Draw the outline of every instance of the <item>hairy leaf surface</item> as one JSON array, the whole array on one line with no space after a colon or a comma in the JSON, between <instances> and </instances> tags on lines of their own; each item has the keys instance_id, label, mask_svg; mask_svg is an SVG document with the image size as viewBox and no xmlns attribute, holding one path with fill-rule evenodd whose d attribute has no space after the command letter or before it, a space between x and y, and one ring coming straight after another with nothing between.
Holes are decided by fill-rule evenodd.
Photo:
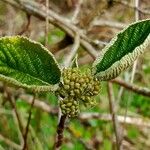
<instances>
[{"instance_id":1,"label":"hairy leaf surface","mask_svg":"<svg viewBox=\"0 0 150 150\"><path fill-rule=\"evenodd\" d=\"M14 36L10 37L4 37L0 38L0 80L1 80L13 85L26 88L37 91L49 91L56 87L56 85L60 80L61 73L57 63L55 59L51 53L44 47L40 44L36 42L32 41L27 38L19 36Z\"/></svg>"},{"instance_id":2,"label":"hairy leaf surface","mask_svg":"<svg viewBox=\"0 0 150 150\"><path fill-rule=\"evenodd\" d=\"M111 41L101 52L100 55L94 63L93 65L93 69L92 70L94 75L100 80L108 80L112 79L116 77L123 71L128 67L132 65L139 55L143 53L144 49L147 47L150 42L150 20L144 20L132 24L130 25L122 31L114 38Z\"/></svg>"}]
</instances>

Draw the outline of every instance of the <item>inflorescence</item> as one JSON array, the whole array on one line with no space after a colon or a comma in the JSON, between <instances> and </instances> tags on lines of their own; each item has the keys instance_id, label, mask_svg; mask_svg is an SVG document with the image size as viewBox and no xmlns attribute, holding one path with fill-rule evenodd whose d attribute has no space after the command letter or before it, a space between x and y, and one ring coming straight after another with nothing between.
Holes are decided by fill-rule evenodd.
<instances>
[{"instance_id":1,"label":"inflorescence","mask_svg":"<svg viewBox=\"0 0 150 150\"><path fill-rule=\"evenodd\" d=\"M70 68L68 69L64 69L62 74L63 80L60 84L58 91L57 89L57 94L63 99L59 101L59 104L63 115L67 115L70 117L74 117L78 115L79 111L79 102L82 101L85 106L89 106L90 107L95 105L96 103L94 97L95 96L99 94L100 87L99 86L99 81L90 74L82 74L80 70L76 68Z\"/></svg>"}]
</instances>

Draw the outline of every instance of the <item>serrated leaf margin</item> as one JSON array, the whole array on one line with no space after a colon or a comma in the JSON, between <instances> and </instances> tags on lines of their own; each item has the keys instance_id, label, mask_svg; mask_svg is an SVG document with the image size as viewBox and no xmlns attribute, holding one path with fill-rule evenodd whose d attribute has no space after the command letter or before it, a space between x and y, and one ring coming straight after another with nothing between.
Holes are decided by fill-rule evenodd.
<instances>
[{"instance_id":1,"label":"serrated leaf margin","mask_svg":"<svg viewBox=\"0 0 150 150\"><path fill-rule=\"evenodd\" d=\"M52 91L56 91L58 87L58 84L51 85L47 83L48 84L47 86L43 86L31 85L23 84L12 78L4 76L5 75L0 74L0 80L6 82L8 84L22 88L28 89L35 92L41 92ZM10 36L0 37L0 41L1 40L9 38L20 38L28 40L30 42L39 46L44 50L46 51L48 55L50 55L53 59L56 65L60 71L61 74L61 71L59 64L58 66L58 63L52 53L40 43L35 41L23 36L15 35L17 36ZM61 77L61 76L60 74L60 79Z\"/></svg>"},{"instance_id":2,"label":"serrated leaf margin","mask_svg":"<svg viewBox=\"0 0 150 150\"><path fill-rule=\"evenodd\" d=\"M144 19L146 20L142 20L132 23L117 34L110 42L100 53L99 55L93 64L92 69L92 74L100 81L104 81L112 79L116 77L123 71L129 67L138 57L140 54L144 53L144 49L150 44L150 33L147 37L143 43L134 49L132 53L129 53L127 54L118 61L117 61L110 67L104 71L102 71L96 74L96 65L103 59L104 55L109 49L109 47L110 47L116 42L118 38L118 34L123 33L128 28L133 25L137 23L139 23L145 21L150 21L150 19Z\"/></svg>"}]
</instances>

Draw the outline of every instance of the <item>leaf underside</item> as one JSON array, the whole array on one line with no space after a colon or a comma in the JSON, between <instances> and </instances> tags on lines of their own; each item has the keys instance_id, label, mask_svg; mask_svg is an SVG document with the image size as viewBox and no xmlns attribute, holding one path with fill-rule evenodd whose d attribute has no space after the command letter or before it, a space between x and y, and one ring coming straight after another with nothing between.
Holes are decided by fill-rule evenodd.
<instances>
[{"instance_id":1,"label":"leaf underside","mask_svg":"<svg viewBox=\"0 0 150 150\"><path fill-rule=\"evenodd\" d=\"M92 70L94 75L100 80L108 80L112 79L116 77L123 71L128 67L131 66L136 59L144 50L148 45L150 41L150 20L142 20L144 21L137 22L135 23L130 25L122 31L114 38L111 40L110 44L109 44L101 51L100 55L94 63L93 66Z\"/></svg>"},{"instance_id":2,"label":"leaf underside","mask_svg":"<svg viewBox=\"0 0 150 150\"><path fill-rule=\"evenodd\" d=\"M18 36L14 36L10 37L6 37L0 38L0 80L7 82L7 83L37 91L45 91L50 90L54 87L53 85L57 84L60 80L61 73L57 63L52 54L45 48L40 44L36 42L30 40L24 37Z\"/></svg>"}]
</instances>

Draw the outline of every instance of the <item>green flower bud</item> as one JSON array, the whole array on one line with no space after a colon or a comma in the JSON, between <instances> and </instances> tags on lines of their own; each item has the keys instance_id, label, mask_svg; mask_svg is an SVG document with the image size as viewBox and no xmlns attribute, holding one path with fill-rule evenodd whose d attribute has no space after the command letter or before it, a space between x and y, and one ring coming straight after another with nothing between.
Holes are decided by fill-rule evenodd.
<instances>
[{"instance_id":1,"label":"green flower bud","mask_svg":"<svg viewBox=\"0 0 150 150\"><path fill-rule=\"evenodd\" d=\"M80 94L80 90L79 89L75 89L74 92L75 94L79 95Z\"/></svg>"},{"instance_id":2,"label":"green flower bud","mask_svg":"<svg viewBox=\"0 0 150 150\"><path fill-rule=\"evenodd\" d=\"M69 85L64 85L64 89L67 90L71 89L70 88Z\"/></svg>"},{"instance_id":3,"label":"green flower bud","mask_svg":"<svg viewBox=\"0 0 150 150\"><path fill-rule=\"evenodd\" d=\"M74 117L78 115L79 109L79 102L78 101L71 98L66 99L68 98L65 99L60 101L59 104L63 115L68 115L70 117Z\"/></svg>"},{"instance_id":4,"label":"green flower bud","mask_svg":"<svg viewBox=\"0 0 150 150\"><path fill-rule=\"evenodd\" d=\"M95 91L99 91L100 88L99 85L95 85L94 88Z\"/></svg>"},{"instance_id":5,"label":"green flower bud","mask_svg":"<svg viewBox=\"0 0 150 150\"><path fill-rule=\"evenodd\" d=\"M88 83L90 82L89 78L87 77L86 76L85 82Z\"/></svg>"},{"instance_id":6,"label":"green flower bud","mask_svg":"<svg viewBox=\"0 0 150 150\"><path fill-rule=\"evenodd\" d=\"M64 83L65 85L69 84L70 81L68 79L64 79Z\"/></svg>"},{"instance_id":7,"label":"green flower bud","mask_svg":"<svg viewBox=\"0 0 150 150\"><path fill-rule=\"evenodd\" d=\"M75 95L74 91L72 89L70 92L70 96L74 97Z\"/></svg>"},{"instance_id":8,"label":"green flower bud","mask_svg":"<svg viewBox=\"0 0 150 150\"><path fill-rule=\"evenodd\" d=\"M68 107L72 106L73 105L70 101L70 104L69 102L65 105Z\"/></svg>"},{"instance_id":9,"label":"green flower bud","mask_svg":"<svg viewBox=\"0 0 150 150\"><path fill-rule=\"evenodd\" d=\"M87 86L87 84L85 82L82 86L82 88L86 88Z\"/></svg>"},{"instance_id":10,"label":"green flower bud","mask_svg":"<svg viewBox=\"0 0 150 150\"><path fill-rule=\"evenodd\" d=\"M80 88L80 84L79 83L75 83L75 88Z\"/></svg>"},{"instance_id":11,"label":"green flower bud","mask_svg":"<svg viewBox=\"0 0 150 150\"><path fill-rule=\"evenodd\" d=\"M100 93L97 91L93 91L93 95L98 95Z\"/></svg>"},{"instance_id":12,"label":"green flower bud","mask_svg":"<svg viewBox=\"0 0 150 150\"><path fill-rule=\"evenodd\" d=\"M82 83L81 84L85 82L83 78L82 78L78 80L78 83Z\"/></svg>"},{"instance_id":13,"label":"green flower bud","mask_svg":"<svg viewBox=\"0 0 150 150\"><path fill-rule=\"evenodd\" d=\"M79 100L81 100L85 106L89 107L94 106L95 102L93 97L99 93L99 81L94 77L90 74L83 74L76 68L70 68L68 69L64 69L62 74L63 80L63 81L60 85L56 93L64 99L59 103L59 104L62 111L62 114L66 115L70 117L76 116L79 112Z\"/></svg>"}]
</instances>

